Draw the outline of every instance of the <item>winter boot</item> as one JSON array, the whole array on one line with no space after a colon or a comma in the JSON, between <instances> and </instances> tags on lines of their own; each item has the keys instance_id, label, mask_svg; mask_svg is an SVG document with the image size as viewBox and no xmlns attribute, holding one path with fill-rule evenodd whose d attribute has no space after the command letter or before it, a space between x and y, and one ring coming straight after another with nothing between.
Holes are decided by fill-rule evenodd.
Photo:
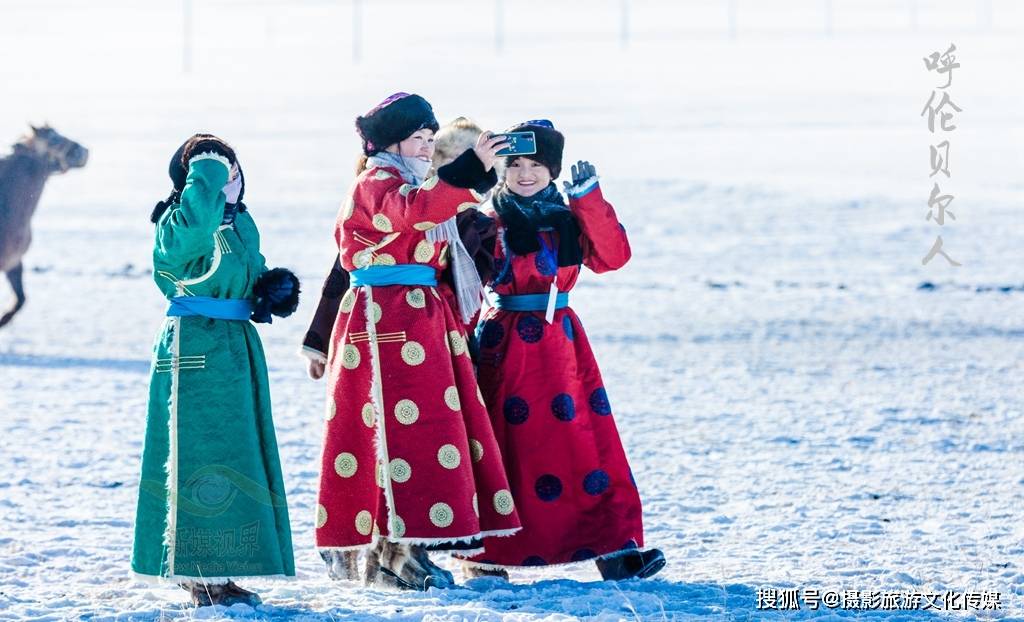
<instances>
[{"instance_id":1,"label":"winter boot","mask_svg":"<svg viewBox=\"0 0 1024 622\"><path fill-rule=\"evenodd\" d=\"M454 578L451 573L437 566L431 562L425 549L421 546L415 546L390 542L382 538L367 557L365 581L367 585L375 584L409 590L424 591L430 587L448 588L455 585Z\"/></svg>"},{"instance_id":2,"label":"winter boot","mask_svg":"<svg viewBox=\"0 0 1024 622\"><path fill-rule=\"evenodd\" d=\"M245 590L230 581L224 584L211 584L197 581L181 583L181 587L190 592L191 599L194 606L199 607L221 605L229 607L235 604L243 604L254 607L262 603L261 599L256 593Z\"/></svg>"},{"instance_id":3,"label":"winter boot","mask_svg":"<svg viewBox=\"0 0 1024 622\"><path fill-rule=\"evenodd\" d=\"M324 550L319 552L327 566L329 577L334 580L343 580L354 581L359 580L359 551L354 550L348 551Z\"/></svg>"},{"instance_id":4,"label":"winter boot","mask_svg":"<svg viewBox=\"0 0 1024 622\"><path fill-rule=\"evenodd\" d=\"M664 555L659 549L649 549L641 551L639 550L607 557L596 558L595 562L603 580L623 580L635 578L648 578L654 575L664 567L666 562Z\"/></svg>"},{"instance_id":5,"label":"winter boot","mask_svg":"<svg viewBox=\"0 0 1024 622\"><path fill-rule=\"evenodd\" d=\"M471 579L485 577L496 577L508 582L509 578L508 571L503 568L487 568L468 562L463 562L462 568L464 577L468 580Z\"/></svg>"}]
</instances>

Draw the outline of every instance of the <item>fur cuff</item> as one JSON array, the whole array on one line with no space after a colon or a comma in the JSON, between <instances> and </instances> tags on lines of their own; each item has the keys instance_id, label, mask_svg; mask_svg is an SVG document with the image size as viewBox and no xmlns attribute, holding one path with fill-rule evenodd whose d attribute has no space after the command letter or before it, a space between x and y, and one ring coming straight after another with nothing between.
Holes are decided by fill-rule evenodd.
<instances>
[{"instance_id":1,"label":"fur cuff","mask_svg":"<svg viewBox=\"0 0 1024 622\"><path fill-rule=\"evenodd\" d=\"M230 172L230 164L228 158L220 154L212 152L204 152L193 157L188 161L189 166L198 161L205 160L214 160L222 163Z\"/></svg>"},{"instance_id":2,"label":"fur cuff","mask_svg":"<svg viewBox=\"0 0 1024 622\"><path fill-rule=\"evenodd\" d=\"M310 360L318 361L326 365L327 361L327 358L325 354L308 346L303 346L300 352L300 355Z\"/></svg>"},{"instance_id":3,"label":"fur cuff","mask_svg":"<svg viewBox=\"0 0 1024 622\"><path fill-rule=\"evenodd\" d=\"M272 321L271 314L282 318L290 316L297 308L299 300L300 288L299 280L290 270L283 268L274 268L263 273L257 280L253 288L254 302L254 310L252 316L254 322L268 323Z\"/></svg>"},{"instance_id":4,"label":"fur cuff","mask_svg":"<svg viewBox=\"0 0 1024 622\"><path fill-rule=\"evenodd\" d=\"M567 193L570 198L577 199L581 198L586 195L598 186L599 177L594 176L586 179L579 183L572 186L567 189Z\"/></svg>"},{"instance_id":5,"label":"fur cuff","mask_svg":"<svg viewBox=\"0 0 1024 622\"><path fill-rule=\"evenodd\" d=\"M497 175L493 168L488 171L484 170L483 164L472 149L468 149L452 162L439 168L437 174L441 180L453 186L468 189L480 194L485 193L497 183Z\"/></svg>"}]
</instances>

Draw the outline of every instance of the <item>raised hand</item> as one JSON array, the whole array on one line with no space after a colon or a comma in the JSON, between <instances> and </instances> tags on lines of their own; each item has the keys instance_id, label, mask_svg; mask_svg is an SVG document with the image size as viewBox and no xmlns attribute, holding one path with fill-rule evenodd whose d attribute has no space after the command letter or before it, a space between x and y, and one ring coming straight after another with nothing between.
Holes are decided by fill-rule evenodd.
<instances>
[{"instance_id":1,"label":"raised hand","mask_svg":"<svg viewBox=\"0 0 1024 622\"><path fill-rule=\"evenodd\" d=\"M474 151L484 167L485 171L491 171L497 158L497 152L506 147L507 142L504 136L496 136L489 131L485 131L480 134L474 147Z\"/></svg>"},{"instance_id":2,"label":"raised hand","mask_svg":"<svg viewBox=\"0 0 1024 622\"><path fill-rule=\"evenodd\" d=\"M589 179L597 176L596 168L587 161L580 161L571 167L571 183L567 181L563 182L564 189L568 191L574 186L580 185Z\"/></svg>"}]
</instances>

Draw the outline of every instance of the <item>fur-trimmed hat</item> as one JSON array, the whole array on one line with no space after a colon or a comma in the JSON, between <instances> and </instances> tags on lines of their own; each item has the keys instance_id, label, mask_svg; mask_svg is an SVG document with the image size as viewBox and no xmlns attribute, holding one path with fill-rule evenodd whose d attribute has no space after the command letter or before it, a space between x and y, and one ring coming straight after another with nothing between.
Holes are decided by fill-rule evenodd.
<instances>
[{"instance_id":1,"label":"fur-trimmed hat","mask_svg":"<svg viewBox=\"0 0 1024 622\"><path fill-rule=\"evenodd\" d=\"M363 150L366 155L372 155L384 150L389 146L405 139L420 129L430 129L435 132L440 128L431 106L424 98L418 95L400 92L392 95L355 121L356 128L363 142Z\"/></svg>"},{"instance_id":2,"label":"fur-trimmed hat","mask_svg":"<svg viewBox=\"0 0 1024 622\"><path fill-rule=\"evenodd\" d=\"M459 117L438 129L435 138L435 150L433 158L433 166L437 168L453 161L468 149L474 147L479 136L484 130L466 117Z\"/></svg>"},{"instance_id":3,"label":"fur-trimmed hat","mask_svg":"<svg viewBox=\"0 0 1024 622\"><path fill-rule=\"evenodd\" d=\"M552 179L557 179L561 170L564 145L564 137L549 120L531 120L519 124L505 131L506 133L531 131L535 133L537 153L531 155L505 156L503 160L506 167L518 158L523 157L539 162L548 168Z\"/></svg>"}]
</instances>

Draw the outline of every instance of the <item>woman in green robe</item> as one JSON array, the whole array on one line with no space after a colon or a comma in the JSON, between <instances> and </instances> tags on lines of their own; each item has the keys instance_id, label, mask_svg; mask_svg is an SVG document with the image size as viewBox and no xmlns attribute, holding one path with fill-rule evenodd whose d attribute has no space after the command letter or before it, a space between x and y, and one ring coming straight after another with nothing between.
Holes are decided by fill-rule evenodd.
<instances>
[{"instance_id":1,"label":"woman in green robe","mask_svg":"<svg viewBox=\"0 0 1024 622\"><path fill-rule=\"evenodd\" d=\"M155 223L154 280L170 302L165 321L155 343L132 562L133 571L144 578L170 579L190 591L195 605L244 603L258 605L260 597L233 584L232 579L254 576L294 576L293 553L285 493L272 418L266 362L258 334L250 321L270 321L270 313L285 317L297 306L298 280L286 269L267 270L259 247L259 233L242 200L244 179L233 150L216 136L199 134L187 140L171 160L169 172L176 190L155 208L152 219Z\"/></svg>"}]
</instances>

